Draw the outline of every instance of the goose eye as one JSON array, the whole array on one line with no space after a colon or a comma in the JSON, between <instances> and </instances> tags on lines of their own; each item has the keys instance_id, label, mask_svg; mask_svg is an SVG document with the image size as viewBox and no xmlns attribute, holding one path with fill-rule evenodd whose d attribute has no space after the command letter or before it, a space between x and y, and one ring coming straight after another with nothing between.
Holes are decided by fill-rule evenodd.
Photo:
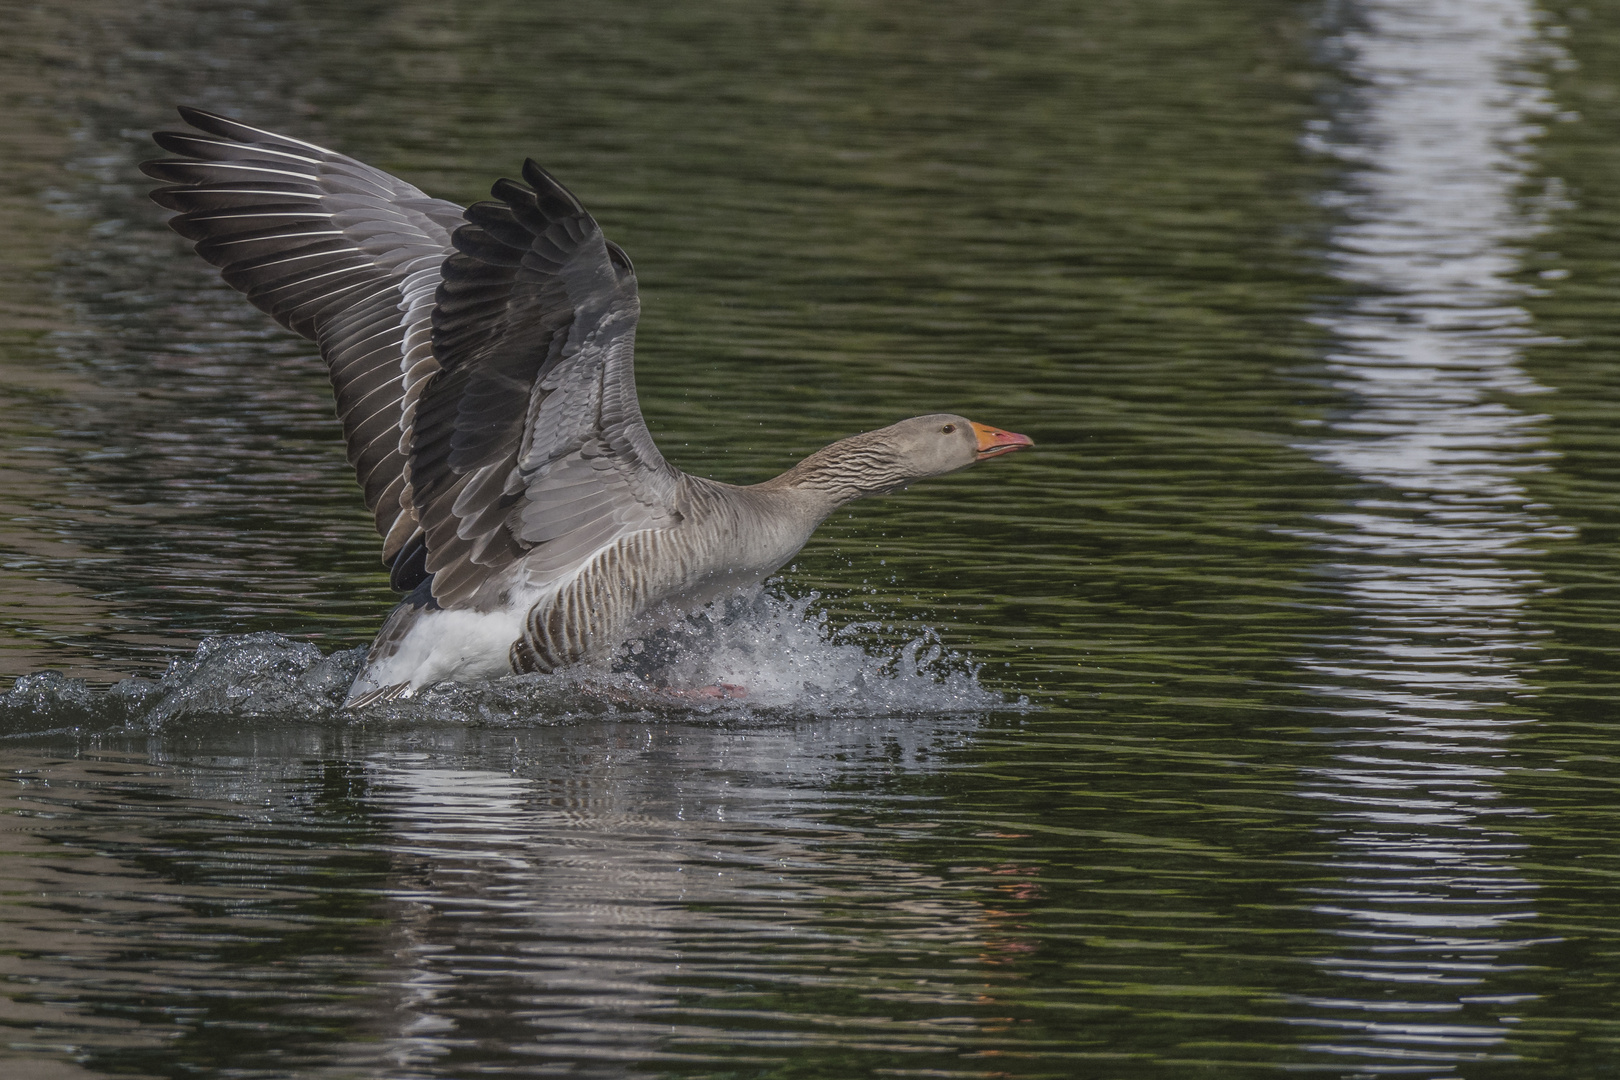
<instances>
[{"instance_id":1,"label":"goose eye","mask_svg":"<svg viewBox=\"0 0 1620 1080\"><path fill-rule=\"evenodd\" d=\"M948 423L941 429L943 433L949 434L955 432L956 426L952 423Z\"/></svg>"}]
</instances>

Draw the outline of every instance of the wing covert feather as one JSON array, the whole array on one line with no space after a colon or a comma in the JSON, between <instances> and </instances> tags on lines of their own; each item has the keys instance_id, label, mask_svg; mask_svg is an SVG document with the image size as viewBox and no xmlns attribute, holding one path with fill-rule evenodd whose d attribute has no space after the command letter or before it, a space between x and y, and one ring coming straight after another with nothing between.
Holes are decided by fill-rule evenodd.
<instances>
[{"instance_id":1,"label":"wing covert feather","mask_svg":"<svg viewBox=\"0 0 1620 1080\"><path fill-rule=\"evenodd\" d=\"M442 365L418 401L409 468L410 499L422 519L435 598L443 607L500 602L495 592L514 583L502 572L521 560L523 577L535 585L564 576L618 536L675 522L678 473L663 460L645 427L634 389L633 348L639 305L632 265L572 194L531 160L524 165L525 184L502 179L491 190L498 201L475 204L453 239L455 253L445 262L433 322L433 350Z\"/></svg>"}]
</instances>

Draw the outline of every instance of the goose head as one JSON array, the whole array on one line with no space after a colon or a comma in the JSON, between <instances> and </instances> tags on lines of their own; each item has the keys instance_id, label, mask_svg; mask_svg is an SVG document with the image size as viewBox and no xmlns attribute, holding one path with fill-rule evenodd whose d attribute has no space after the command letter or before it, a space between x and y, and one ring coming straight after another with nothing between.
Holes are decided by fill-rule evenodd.
<instances>
[{"instance_id":1,"label":"goose head","mask_svg":"<svg viewBox=\"0 0 1620 1080\"><path fill-rule=\"evenodd\" d=\"M840 440L809 456L782 477L788 486L826 491L838 502L900 490L916 480L946 475L983 460L1033 445L1029 437L980 424L955 414L940 413L914 417L889 426Z\"/></svg>"},{"instance_id":2,"label":"goose head","mask_svg":"<svg viewBox=\"0 0 1620 1080\"><path fill-rule=\"evenodd\" d=\"M958 415L941 413L915 417L868 434L876 445L892 454L891 469L908 481L946 475L983 460L1033 445L1032 440L1026 436L976 423Z\"/></svg>"}]
</instances>

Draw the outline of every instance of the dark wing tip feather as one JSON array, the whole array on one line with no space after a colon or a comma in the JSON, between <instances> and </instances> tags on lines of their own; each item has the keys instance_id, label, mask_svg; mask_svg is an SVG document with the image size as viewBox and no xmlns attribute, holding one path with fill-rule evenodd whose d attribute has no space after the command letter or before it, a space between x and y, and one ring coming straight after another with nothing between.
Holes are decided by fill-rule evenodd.
<instances>
[{"instance_id":1,"label":"dark wing tip feather","mask_svg":"<svg viewBox=\"0 0 1620 1080\"><path fill-rule=\"evenodd\" d=\"M605 245L617 277L622 282L628 277L633 277L635 273L633 264L627 253L616 243L610 240L606 240Z\"/></svg>"},{"instance_id":2,"label":"dark wing tip feather","mask_svg":"<svg viewBox=\"0 0 1620 1080\"><path fill-rule=\"evenodd\" d=\"M522 168L522 176L532 188L537 201L562 200L566 205L566 210L559 210L549 207L543 207L549 216L558 217L568 215L586 215L587 211L573 193L532 158L526 158Z\"/></svg>"},{"instance_id":3,"label":"dark wing tip feather","mask_svg":"<svg viewBox=\"0 0 1620 1080\"><path fill-rule=\"evenodd\" d=\"M522 247L510 242L509 238L503 237L479 224L469 224L463 226L453 234L453 243L458 251L483 263L504 267L515 267L521 265L524 251Z\"/></svg>"},{"instance_id":4,"label":"dark wing tip feather","mask_svg":"<svg viewBox=\"0 0 1620 1080\"><path fill-rule=\"evenodd\" d=\"M152 134L153 141L162 149L174 154L190 154L190 149L186 142L187 133L165 130L160 130ZM147 171L146 167L153 162L143 162L139 165L143 172ZM149 176L153 174L146 172Z\"/></svg>"},{"instance_id":5,"label":"dark wing tip feather","mask_svg":"<svg viewBox=\"0 0 1620 1080\"><path fill-rule=\"evenodd\" d=\"M390 570L390 587L401 592L410 592L430 577L426 570L427 548L425 534L418 532L413 534L387 564Z\"/></svg>"},{"instance_id":6,"label":"dark wing tip feather","mask_svg":"<svg viewBox=\"0 0 1620 1080\"><path fill-rule=\"evenodd\" d=\"M271 149L326 152L321 147L269 131L251 126L224 116L186 105L178 105L177 110L182 120L201 131L237 142L255 144Z\"/></svg>"},{"instance_id":7,"label":"dark wing tip feather","mask_svg":"<svg viewBox=\"0 0 1620 1080\"><path fill-rule=\"evenodd\" d=\"M215 134L224 134L224 132L212 130L217 126L229 126L238 124L224 116L206 111L193 106L181 104L176 106L177 112L183 121L200 130L209 131Z\"/></svg>"},{"instance_id":8,"label":"dark wing tip feather","mask_svg":"<svg viewBox=\"0 0 1620 1080\"><path fill-rule=\"evenodd\" d=\"M499 244L514 253L518 258L499 257L499 261L514 266L533 243L534 230L522 220L509 202L485 202L475 203L465 214L468 224L457 230L452 240L461 250L462 234L466 232L469 243L477 236L478 250L467 252L482 258L489 243Z\"/></svg>"},{"instance_id":9,"label":"dark wing tip feather","mask_svg":"<svg viewBox=\"0 0 1620 1080\"><path fill-rule=\"evenodd\" d=\"M159 130L152 134L153 141L161 148L171 153L185 155L196 158L207 159L221 146L217 139L204 138L193 132L184 132L169 130ZM245 149L244 145L232 143L240 149Z\"/></svg>"},{"instance_id":10,"label":"dark wing tip feather","mask_svg":"<svg viewBox=\"0 0 1620 1080\"><path fill-rule=\"evenodd\" d=\"M535 190L517 181L503 177L494 182L491 188L491 193L498 202L497 205L535 206L537 199L537 194Z\"/></svg>"},{"instance_id":11,"label":"dark wing tip feather","mask_svg":"<svg viewBox=\"0 0 1620 1080\"><path fill-rule=\"evenodd\" d=\"M182 185L187 184L184 174L187 168L197 164L191 160L167 159L142 161L138 167L143 174L150 178L164 183Z\"/></svg>"}]
</instances>

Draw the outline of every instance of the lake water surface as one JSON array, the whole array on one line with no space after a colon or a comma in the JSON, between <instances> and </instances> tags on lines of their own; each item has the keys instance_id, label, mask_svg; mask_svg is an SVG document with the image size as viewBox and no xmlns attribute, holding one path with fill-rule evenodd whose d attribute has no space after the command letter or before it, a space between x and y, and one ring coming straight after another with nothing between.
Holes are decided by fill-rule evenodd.
<instances>
[{"instance_id":1,"label":"lake water surface","mask_svg":"<svg viewBox=\"0 0 1620 1080\"><path fill-rule=\"evenodd\" d=\"M0 598L0 1072L31 1077L1240 1077L1586 1077L1620 1073L1620 7L1523 0L1136 0L1130 3L598 3L85 1L9 8L0 65ZM758 603L655 644L674 676L745 683L749 698L699 708L636 692L602 673L526 677L349 714L337 702L392 599L313 350L252 309L167 230L136 168L182 101L351 152L440 196L472 202L531 154L574 189L636 261L644 301L638 351L643 410L672 462L737 483L764 479L832 438L941 409L1033 435L1037 449L837 514Z\"/></svg>"}]
</instances>

